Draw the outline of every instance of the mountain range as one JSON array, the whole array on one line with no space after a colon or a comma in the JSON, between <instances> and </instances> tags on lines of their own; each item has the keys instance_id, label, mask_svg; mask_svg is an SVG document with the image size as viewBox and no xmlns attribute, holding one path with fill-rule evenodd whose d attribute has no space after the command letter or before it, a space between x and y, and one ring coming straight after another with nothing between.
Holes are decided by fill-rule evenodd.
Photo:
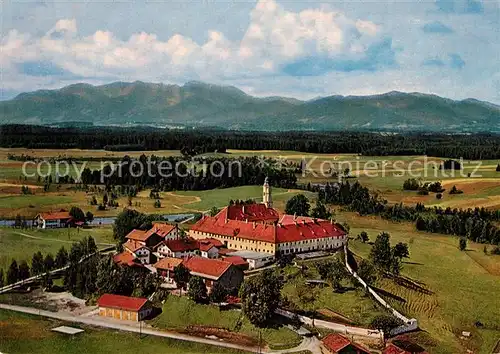
<instances>
[{"instance_id":1,"label":"mountain range","mask_svg":"<svg viewBox=\"0 0 500 354\"><path fill-rule=\"evenodd\" d=\"M76 124L111 125L127 126L134 125L149 125L171 127L215 127L238 130L395 130L447 131L455 132L500 131L500 106L474 99L467 99L458 101L421 93L405 93L395 91L383 94L367 96L329 96L306 101L283 97L254 97L233 86L221 86L198 82L189 82L181 86L151 83L137 81L132 83L119 82L98 86L87 84L75 84L55 90L42 90L21 94L10 100L0 102L0 124L40 124L47 125Z\"/></svg>"}]
</instances>

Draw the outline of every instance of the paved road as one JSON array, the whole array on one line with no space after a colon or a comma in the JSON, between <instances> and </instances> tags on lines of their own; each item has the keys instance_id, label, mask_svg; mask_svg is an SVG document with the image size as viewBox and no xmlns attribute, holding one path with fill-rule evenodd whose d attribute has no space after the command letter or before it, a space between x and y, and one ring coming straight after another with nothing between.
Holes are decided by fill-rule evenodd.
<instances>
[{"instance_id":1,"label":"paved road","mask_svg":"<svg viewBox=\"0 0 500 354\"><path fill-rule=\"evenodd\" d=\"M177 333L167 332L146 328L142 328L130 325L107 321L100 318L85 317L48 311L27 307L18 306L14 305L0 304L0 309L2 309L14 311L51 318L64 321L76 323L82 323L88 325L108 328L118 330L144 334L193 342L224 347L229 348L252 352L258 352L258 348L247 347L231 343L222 342L215 340L181 334Z\"/></svg>"},{"instance_id":2,"label":"paved road","mask_svg":"<svg viewBox=\"0 0 500 354\"><path fill-rule=\"evenodd\" d=\"M255 347L250 347L198 337L172 332L161 331L148 328L140 328L139 326L105 320L98 317L78 316L69 314L59 313L43 310L27 307L12 305L0 304L0 309L15 311L35 315L41 316L74 323L82 323L88 325L107 328L124 331L137 333L192 342L240 350L249 352L258 353L259 349ZM275 351L267 350L262 350L261 352L277 354L291 353L306 350L310 350L315 354L320 352L317 338L305 338L299 346L291 349Z\"/></svg>"}]
</instances>

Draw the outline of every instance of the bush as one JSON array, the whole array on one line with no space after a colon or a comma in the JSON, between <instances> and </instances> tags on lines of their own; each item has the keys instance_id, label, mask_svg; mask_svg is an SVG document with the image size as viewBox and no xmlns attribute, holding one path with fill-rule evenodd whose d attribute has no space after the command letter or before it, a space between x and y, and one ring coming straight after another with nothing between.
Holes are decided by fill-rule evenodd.
<instances>
[{"instance_id":1,"label":"bush","mask_svg":"<svg viewBox=\"0 0 500 354\"><path fill-rule=\"evenodd\" d=\"M443 195L441 193L437 193L439 194L436 194L436 198L438 199L442 199Z\"/></svg>"},{"instance_id":2,"label":"bush","mask_svg":"<svg viewBox=\"0 0 500 354\"><path fill-rule=\"evenodd\" d=\"M458 189L456 189L458 188L454 185L450 191L449 194L463 194L463 191Z\"/></svg>"},{"instance_id":3,"label":"bush","mask_svg":"<svg viewBox=\"0 0 500 354\"><path fill-rule=\"evenodd\" d=\"M406 190L412 190L414 191L419 189L420 187L420 183L417 179L413 178L409 178L411 179L407 179L403 184L403 189Z\"/></svg>"}]
</instances>

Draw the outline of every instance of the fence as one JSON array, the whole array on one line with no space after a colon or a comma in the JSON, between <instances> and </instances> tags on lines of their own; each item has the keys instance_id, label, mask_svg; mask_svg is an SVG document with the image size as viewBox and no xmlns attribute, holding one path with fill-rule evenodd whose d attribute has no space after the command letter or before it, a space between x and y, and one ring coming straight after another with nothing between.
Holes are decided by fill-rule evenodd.
<instances>
[{"instance_id":1,"label":"fence","mask_svg":"<svg viewBox=\"0 0 500 354\"><path fill-rule=\"evenodd\" d=\"M314 319L314 325L318 327L329 329L347 335L354 335L368 337L383 340L383 332L378 330L367 329L365 328L348 326L341 324L322 320ZM282 309L277 309L275 312L280 315L291 319L297 316L300 321L305 324L313 326L313 319L308 317L299 315Z\"/></svg>"},{"instance_id":2,"label":"fence","mask_svg":"<svg viewBox=\"0 0 500 354\"><path fill-rule=\"evenodd\" d=\"M348 250L347 245L344 245L345 262L348 270L363 286L379 303L393 314L397 318L401 320L404 324L391 330L390 334L395 335L415 330L418 328L418 324L417 320L413 318L409 319L403 315L393 308L366 283L357 273L353 271L348 262Z\"/></svg>"}]
</instances>

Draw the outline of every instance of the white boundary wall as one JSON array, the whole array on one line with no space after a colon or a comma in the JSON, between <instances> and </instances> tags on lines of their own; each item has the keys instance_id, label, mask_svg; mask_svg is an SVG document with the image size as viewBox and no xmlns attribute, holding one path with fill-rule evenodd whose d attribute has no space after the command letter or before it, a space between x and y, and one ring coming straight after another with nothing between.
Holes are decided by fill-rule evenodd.
<instances>
[{"instance_id":1,"label":"white boundary wall","mask_svg":"<svg viewBox=\"0 0 500 354\"><path fill-rule=\"evenodd\" d=\"M383 340L383 332L378 330L374 330L358 327L352 327L337 323L322 320L314 319L314 325L318 327L329 329L343 334L350 335L354 335L368 337ZM299 315L285 310L277 309L275 313L288 318L292 319L295 315L299 318L302 323L312 326L313 320L308 317Z\"/></svg>"},{"instance_id":2,"label":"white boundary wall","mask_svg":"<svg viewBox=\"0 0 500 354\"><path fill-rule=\"evenodd\" d=\"M345 261L346 266L348 270L363 286L379 303L387 309L392 312L393 315L399 319L404 322L404 324L391 330L390 334L395 335L415 330L418 328L418 324L417 320L413 318L409 319L390 306L386 301L375 292L372 288L367 285L365 281L354 272L350 266L347 259L348 251L347 245L344 245Z\"/></svg>"}]
</instances>

